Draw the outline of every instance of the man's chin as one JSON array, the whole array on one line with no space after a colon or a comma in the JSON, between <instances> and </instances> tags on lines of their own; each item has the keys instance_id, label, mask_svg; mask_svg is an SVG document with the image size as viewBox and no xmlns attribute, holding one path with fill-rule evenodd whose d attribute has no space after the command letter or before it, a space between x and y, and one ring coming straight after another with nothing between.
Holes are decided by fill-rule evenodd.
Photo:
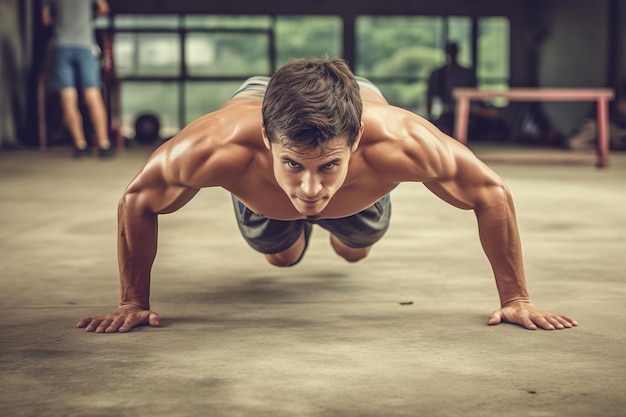
<instances>
[{"instance_id":1,"label":"man's chin","mask_svg":"<svg viewBox=\"0 0 626 417\"><path fill-rule=\"evenodd\" d=\"M321 202L311 203L302 202L304 201L300 200L294 203L294 207L298 210L298 212L306 216L316 216L320 214L327 205Z\"/></svg>"}]
</instances>

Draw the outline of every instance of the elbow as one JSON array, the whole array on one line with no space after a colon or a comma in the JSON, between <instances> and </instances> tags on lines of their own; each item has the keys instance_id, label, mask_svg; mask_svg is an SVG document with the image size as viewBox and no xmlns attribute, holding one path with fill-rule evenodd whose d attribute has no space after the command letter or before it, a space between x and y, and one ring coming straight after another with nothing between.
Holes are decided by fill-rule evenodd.
<instances>
[{"instance_id":1,"label":"elbow","mask_svg":"<svg viewBox=\"0 0 626 417\"><path fill-rule=\"evenodd\" d=\"M493 184L486 186L485 192L481 193L481 197L474 205L474 210L479 211L483 209L495 207L512 206L513 203L512 194L510 190L506 184L500 180Z\"/></svg>"},{"instance_id":2,"label":"elbow","mask_svg":"<svg viewBox=\"0 0 626 417\"><path fill-rule=\"evenodd\" d=\"M128 189L120 199L118 203L118 218L128 217L130 215L143 215L148 214L153 212L145 205L141 203L142 199L141 199L139 194L135 192L129 192Z\"/></svg>"},{"instance_id":3,"label":"elbow","mask_svg":"<svg viewBox=\"0 0 626 417\"><path fill-rule=\"evenodd\" d=\"M129 207L132 207L132 198L127 191L120 199L118 203L118 219L120 219L124 218L126 213L128 213L129 209Z\"/></svg>"}]
</instances>

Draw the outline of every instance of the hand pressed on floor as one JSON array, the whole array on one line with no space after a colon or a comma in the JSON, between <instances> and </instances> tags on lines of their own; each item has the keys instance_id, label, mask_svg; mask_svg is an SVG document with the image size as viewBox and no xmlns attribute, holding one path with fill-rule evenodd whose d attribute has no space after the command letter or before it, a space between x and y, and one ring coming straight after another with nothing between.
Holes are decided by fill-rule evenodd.
<instances>
[{"instance_id":1,"label":"hand pressed on floor","mask_svg":"<svg viewBox=\"0 0 626 417\"><path fill-rule=\"evenodd\" d=\"M135 327L145 325L156 327L160 326L160 321L159 316L156 312L133 305L122 305L109 314L104 316L86 317L79 321L76 326L80 328L85 328L86 331L100 333L128 332Z\"/></svg>"}]
</instances>

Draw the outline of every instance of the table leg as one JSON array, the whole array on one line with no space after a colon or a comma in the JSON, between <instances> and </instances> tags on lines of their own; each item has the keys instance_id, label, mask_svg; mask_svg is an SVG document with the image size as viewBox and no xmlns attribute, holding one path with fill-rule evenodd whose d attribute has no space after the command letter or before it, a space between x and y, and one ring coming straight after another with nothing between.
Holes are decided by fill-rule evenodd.
<instances>
[{"instance_id":1,"label":"table leg","mask_svg":"<svg viewBox=\"0 0 626 417\"><path fill-rule=\"evenodd\" d=\"M608 164L609 142L609 121L607 100L603 98L599 98L597 101L597 137L598 135L596 154L597 152L597 159L596 166L602 168L606 167Z\"/></svg>"},{"instance_id":2,"label":"table leg","mask_svg":"<svg viewBox=\"0 0 626 417\"><path fill-rule=\"evenodd\" d=\"M454 127L455 137L460 143L467 144L468 129L469 113L469 98L465 97L459 97L457 100L455 115L455 122Z\"/></svg>"}]
</instances>

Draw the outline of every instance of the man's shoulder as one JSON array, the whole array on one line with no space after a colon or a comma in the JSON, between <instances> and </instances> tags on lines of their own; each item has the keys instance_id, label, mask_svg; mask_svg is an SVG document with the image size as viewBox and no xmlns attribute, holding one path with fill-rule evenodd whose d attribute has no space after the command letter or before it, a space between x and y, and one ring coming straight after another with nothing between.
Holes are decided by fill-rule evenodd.
<instances>
[{"instance_id":1,"label":"man's shoulder","mask_svg":"<svg viewBox=\"0 0 626 417\"><path fill-rule=\"evenodd\" d=\"M261 128L262 124L261 107L261 100L229 100L226 104L219 109L215 111L202 116L189 124L178 135L187 140L199 139L220 146L235 142L242 144L248 141L255 142L261 138Z\"/></svg>"},{"instance_id":2,"label":"man's shoulder","mask_svg":"<svg viewBox=\"0 0 626 417\"><path fill-rule=\"evenodd\" d=\"M259 151L264 149L261 132L261 124L260 111L258 117L255 113L255 105L237 105L225 107L216 111L200 117L188 125L172 139L166 143L161 151L164 157L164 169L175 171L177 176L181 176L181 182L191 184L220 185L230 176L246 167Z\"/></svg>"}]
</instances>

